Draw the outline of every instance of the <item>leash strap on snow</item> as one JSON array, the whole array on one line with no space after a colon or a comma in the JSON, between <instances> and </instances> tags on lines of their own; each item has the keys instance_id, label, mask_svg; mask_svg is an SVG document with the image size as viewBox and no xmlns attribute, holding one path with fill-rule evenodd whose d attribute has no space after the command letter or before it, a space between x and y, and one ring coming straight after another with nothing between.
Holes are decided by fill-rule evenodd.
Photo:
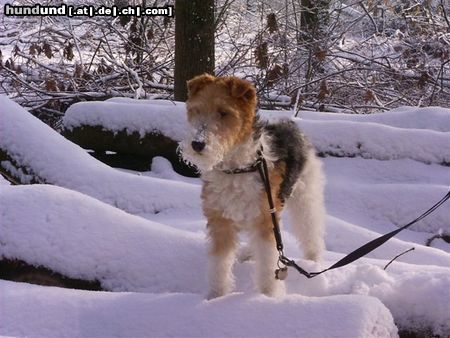
<instances>
[{"instance_id":1,"label":"leash strap on snow","mask_svg":"<svg viewBox=\"0 0 450 338\"><path fill-rule=\"evenodd\" d=\"M276 279L285 279L287 275L287 267L291 267L295 269L301 274L308 278L312 278L325 272L334 269L345 266L355 261L371 252L382 245L395 235L426 217L436 210L450 198L450 189L443 198L422 214L412 221L405 225L393 231L379 237L367 243L350 253L328 268L319 272L308 272L302 268L294 261L285 256L283 250L283 244L279 225L276 213L276 209L274 204L269 179L267 163L261 152L259 152L258 171L263 182L269 205L269 210L271 215L273 226L273 230L276 242L276 246L279 253L279 259L278 263L279 267L275 272ZM394 260L407 252L411 251L411 249L395 257L388 265ZM280 267L281 262L286 267Z\"/></svg>"}]
</instances>

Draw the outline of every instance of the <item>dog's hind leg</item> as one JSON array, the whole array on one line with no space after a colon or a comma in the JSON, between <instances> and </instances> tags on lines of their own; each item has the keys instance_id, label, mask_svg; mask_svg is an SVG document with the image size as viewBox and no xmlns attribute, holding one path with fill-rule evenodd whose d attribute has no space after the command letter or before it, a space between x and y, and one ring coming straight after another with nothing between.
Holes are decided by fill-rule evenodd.
<instances>
[{"instance_id":1,"label":"dog's hind leg","mask_svg":"<svg viewBox=\"0 0 450 338\"><path fill-rule=\"evenodd\" d=\"M294 233L300 245L306 259L318 261L321 257L325 248L324 238L325 228L325 217L326 213L324 205L324 190L325 178L322 169L320 160L316 158L315 153L311 150L309 154L303 170L295 186L292 194L287 200L286 205L291 221Z\"/></svg>"},{"instance_id":2,"label":"dog's hind leg","mask_svg":"<svg viewBox=\"0 0 450 338\"><path fill-rule=\"evenodd\" d=\"M235 259L237 243L237 238L236 229L230 221L220 217L216 217L213 219L208 221L208 234L210 242L208 261L208 272L209 292L207 298L210 299L219 297L228 293L234 288L234 277L232 271L232 269Z\"/></svg>"}]
</instances>

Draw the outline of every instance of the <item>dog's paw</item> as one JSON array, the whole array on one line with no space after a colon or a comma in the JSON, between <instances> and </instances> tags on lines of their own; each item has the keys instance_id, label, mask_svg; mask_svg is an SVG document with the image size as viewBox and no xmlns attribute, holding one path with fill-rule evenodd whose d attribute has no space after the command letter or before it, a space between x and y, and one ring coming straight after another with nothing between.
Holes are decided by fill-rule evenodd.
<instances>
[{"instance_id":1,"label":"dog's paw","mask_svg":"<svg viewBox=\"0 0 450 338\"><path fill-rule=\"evenodd\" d=\"M226 293L220 292L219 292L216 290L210 290L207 295L206 298L208 300L212 300L219 297L223 296Z\"/></svg>"},{"instance_id":2,"label":"dog's paw","mask_svg":"<svg viewBox=\"0 0 450 338\"><path fill-rule=\"evenodd\" d=\"M277 281L274 283L269 284L271 285L265 285L260 287L260 292L269 297L277 298L280 297L284 296L286 294L286 290L285 283L282 281Z\"/></svg>"},{"instance_id":3,"label":"dog's paw","mask_svg":"<svg viewBox=\"0 0 450 338\"><path fill-rule=\"evenodd\" d=\"M311 261L317 262L321 261L322 257L322 251L320 250L310 250L304 252L304 258Z\"/></svg>"}]
</instances>

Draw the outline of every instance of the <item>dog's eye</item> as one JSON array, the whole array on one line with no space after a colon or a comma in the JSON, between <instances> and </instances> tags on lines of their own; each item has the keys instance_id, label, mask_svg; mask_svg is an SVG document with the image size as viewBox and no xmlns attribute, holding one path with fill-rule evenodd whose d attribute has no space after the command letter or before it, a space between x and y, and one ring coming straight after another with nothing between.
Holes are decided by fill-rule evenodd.
<instances>
[{"instance_id":1,"label":"dog's eye","mask_svg":"<svg viewBox=\"0 0 450 338\"><path fill-rule=\"evenodd\" d=\"M224 111L220 111L218 112L221 118L223 118L227 116L228 114L228 113Z\"/></svg>"}]
</instances>

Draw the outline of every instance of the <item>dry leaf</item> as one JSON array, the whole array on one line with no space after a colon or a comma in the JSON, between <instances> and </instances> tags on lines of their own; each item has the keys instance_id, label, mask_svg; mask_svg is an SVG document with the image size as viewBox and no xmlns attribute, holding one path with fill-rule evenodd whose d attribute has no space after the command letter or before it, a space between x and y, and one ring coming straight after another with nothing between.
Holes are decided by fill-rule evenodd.
<instances>
[{"instance_id":1,"label":"dry leaf","mask_svg":"<svg viewBox=\"0 0 450 338\"><path fill-rule=\"evenodd\" d=\"M59 91L56 80L54 79L46 79L45 82L45 88L46 90L51 92L55 92Z\"/></svg>"},{"instance_id":2,"label":"dry leaf","mask_svg":"<svg viewBox=\"0 0 450 338\"><path fill-rule=\"evenodd\" d=\"M267 29L268 29L270 34L274 33L274 32L278 31L278 26L276 17L275 13L269 13L267 16Z\"/></svg>"},{"instance_id":3,"label":"dry leaf","mask_svg":"<svg viewBox=\"0 0 450 338\"><path fill-rule=\"evenodd\" d=\"M44 42L42 46L42 49L44 53L47 57L47 58L51 59L53 55L51 47L47 42Z\"/></svg>"}]
</instances>

